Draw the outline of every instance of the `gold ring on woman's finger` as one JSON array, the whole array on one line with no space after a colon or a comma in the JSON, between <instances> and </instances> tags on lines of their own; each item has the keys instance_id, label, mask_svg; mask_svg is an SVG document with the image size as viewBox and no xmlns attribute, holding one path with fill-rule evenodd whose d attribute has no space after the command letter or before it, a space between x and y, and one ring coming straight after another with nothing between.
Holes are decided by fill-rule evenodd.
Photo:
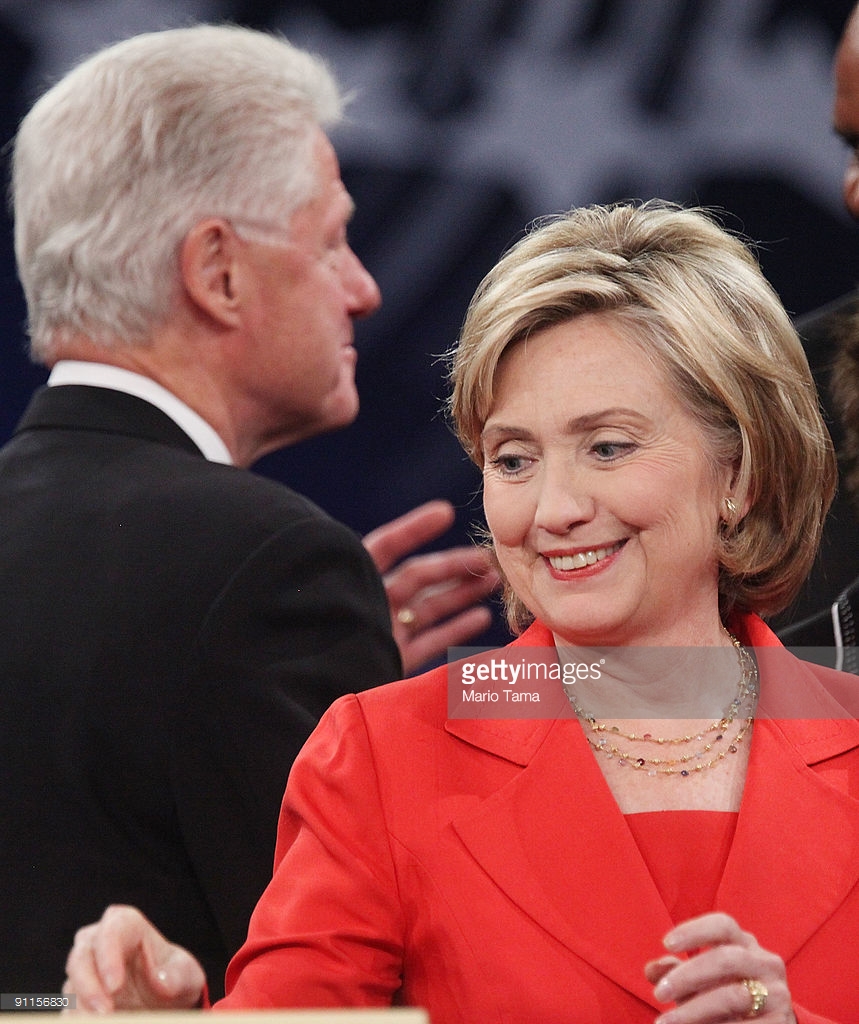
<instances>
[{"instance_id":1,"label":"gold ring on woman's finger","mask_svg":"<svg viewBox=\"0 0 859 1024\"><path fill-rule=\"evenodd\" d=\"M402 607L397 613L396 618L399 623L405 626L411 626L415 624L416 616L414 610L408 607Z\"/></svg>"},{"instance_id":2,"label":"gold ring on woman's finger","mask_svg":"<svg viewBox=\"0 0 859 1024\"><path fill-rule=\"evenodd\" d=\"M764 983L755 979L748 978L743 980L742 984L746 987L751 999L751 1005L749 1010L746 1015L748 1019L756 1017L763 1012L766 1006L768 995L768 990Z\"/></svg>"}]
</instances>

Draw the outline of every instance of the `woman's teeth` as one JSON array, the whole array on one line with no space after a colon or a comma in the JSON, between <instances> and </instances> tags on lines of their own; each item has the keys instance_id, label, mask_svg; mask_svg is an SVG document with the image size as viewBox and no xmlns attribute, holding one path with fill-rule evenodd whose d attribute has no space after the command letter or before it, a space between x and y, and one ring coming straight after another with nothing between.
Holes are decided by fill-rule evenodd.
<instances>
[{"instance_id":1,"label":"woman's teeth","mask_svg":"<svg viewBox=\"0 0 859 1024\"><path fill-rule=\"evenodd\" d=\"M577 553L573 555L549 556L548 560L552 568L561 571L569 571L583 568L598 562L619 550L622 545L618 542L612 546L599 548Z\"/></svg>"}]
</instances>

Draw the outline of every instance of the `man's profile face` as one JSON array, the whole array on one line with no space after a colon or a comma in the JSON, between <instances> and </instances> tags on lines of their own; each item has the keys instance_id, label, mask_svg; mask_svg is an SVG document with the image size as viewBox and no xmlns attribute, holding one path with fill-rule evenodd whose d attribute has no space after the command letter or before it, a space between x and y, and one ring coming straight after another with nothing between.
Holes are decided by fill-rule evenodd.
<instances>
[{"instance_id":1,"label":"man's profile face","mask_svg":"<svg viewBox=\"0 0 859 1024\"><path fill-rule=\"evenodd\" d=\"M381 302L378 286L348 244L347 228L354 206L341 178L337 158L327 137L319 130L314 146L317 186L312 198L291 217L288 239L281 242L249 242L249 257L257 284L252 337L247 349L246 385L253 390L263 417L269 419L273 437L289 443L349 424L359 411L355 380L354 318L371 314Z\"/></svg>"}]
</instances>

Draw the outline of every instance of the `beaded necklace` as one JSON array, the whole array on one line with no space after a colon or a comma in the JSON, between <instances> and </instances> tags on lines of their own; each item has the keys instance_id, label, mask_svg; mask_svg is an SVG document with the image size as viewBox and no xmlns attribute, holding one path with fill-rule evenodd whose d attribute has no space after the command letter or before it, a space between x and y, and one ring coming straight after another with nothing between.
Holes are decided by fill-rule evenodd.
<instances>
[{"instance_id":1,"label":"beaded necklace","mask_svg":"<svg viewBox=\"0 0 859 1024\"><path fill-rule=\"evenodd\" d=\"M616 759L621 767L628 766L652 776L662 775L687 777L714 767L729 755L737 753L739 745L752 727L757 697L757 667L752 657L733 635L728 634L736 650L741 670L737 693L723 715L698 732L672 737L655 736L650 733L623 732L618 726L612 726L598 720L579 705L570 685L564 687L568 699L576 715L591 731L585 736L592 748L610 759ZM695 741L704 745L699 748L672 758L642 756L619 747L609 737L664 746L687 745ZM730 738L726 734L741 714L743 718Z\"/></svg>"}]
</instances>

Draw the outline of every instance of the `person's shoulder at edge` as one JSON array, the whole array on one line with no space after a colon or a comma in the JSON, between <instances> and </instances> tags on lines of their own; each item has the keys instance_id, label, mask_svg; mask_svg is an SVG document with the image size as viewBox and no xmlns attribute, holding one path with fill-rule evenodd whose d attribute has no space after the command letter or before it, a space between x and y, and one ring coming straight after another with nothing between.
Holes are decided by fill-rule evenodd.
<instances>
[{"instance_id":1,"label":"person's shoulder at edge","mask_svg":"<svg viewBox=\"0 0 859 1024\"><path fill-rule=\"evenodd\" d=\"M797 331L801 334L804 327L812 328L835 316L851 312L859 302L859 288L841 295L809 311L798 315L793 318Z\"/></svg>"},{"instance_id":2,"label":"person's shoulder at edge","mask_svg":"<svg viewBox=\"0 0 859 1024\"><path fill-rule=\"evenodd\" d=\"M804 660L856 675L859 671L859 648L857 644L857 626L859 622L859 576L850 585L839 593L833 602L799 621L789 624L777 632L783 644Z\"/></svg>"},{"instance_id":3,"label":"person's shoulder at edge","mask_svg":"<svg viewBox=\"0 0 859 1024\"><path fill-rule=\"evenodd\" d=\"M848 590L852 590L851 604L855 606L857 578L856 543L857 520L855 506L844 489L843 473L839 488L828 514L819 552L809 575L791 606L772 618L770 625L785 645L820 649L808 659L859 673L859 658L850 665L835 650L840 646L833 617L833 607ZM838 451L843 443L843 429L833 407L831 388L832 365L838 350L838 345L859 310L859 288L794 319L794 324L801 338L818 389L825 422Z\"/></svg>"}]
</instances>

